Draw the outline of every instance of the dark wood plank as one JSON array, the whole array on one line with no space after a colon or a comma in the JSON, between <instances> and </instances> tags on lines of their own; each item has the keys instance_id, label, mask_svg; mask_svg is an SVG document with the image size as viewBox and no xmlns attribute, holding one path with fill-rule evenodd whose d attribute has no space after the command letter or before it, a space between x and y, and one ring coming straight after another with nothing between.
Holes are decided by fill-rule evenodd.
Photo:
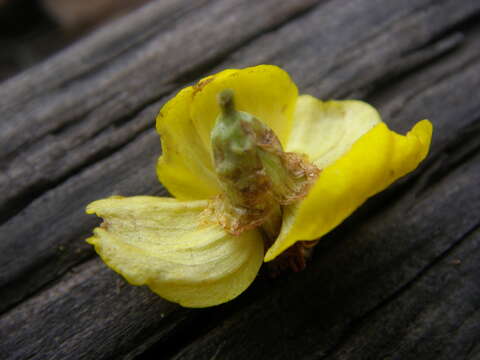
<instances>
[{"instance_id":1,"label":"dark wood plank","mask_svg":"<svg viewBox=\"0 0 480 360\"><path fill-rule=\"evenodd\" d=\"M438 359L475 358L479 339L478 312L480 301L480 282L478 278L480 246L479 220L480 216L478 181L480 174L479 156L480 108L475 98L469 97L469 92L480 85L480 65L478 37L479 28L467 30L464 46L456 52L393 84L384 86L381 94L371 94L374 100L395 126L404 127L421 113L428 113L436 127L432 152L424 173L413 183L403 184L373 199L339 229L323 239L307 272L293 276L246 308L242 308L180 353L178 359L205 359L215 356L222 359L239 359L247 355L253 358L356 359L388 358L397 359ZM397 191L406 192L399 201ZM396 197L394 205L384 205Z\"/></svg>"},{"instance_id":2,"label":"dark wood plank","mask_svg":"<svg viewBox=\"0 0 480 360\"><path fill-rule=\"evenodd\" d=\"M69 124L73 126L81 119L90 119L82 122L83 126L95 126L96 131L141 109L172 91L176 84L203 65L210 63L264 31L277 26L319 2L318 0L307 0L279 3L272 0L257 2L248 2L236 0L222 1L170 1L154 2L127 19L108 27L49 61L5 83L0 91L0 107L7 121L1 124L0 140L2 144L2 157L7 157L21 146L29 145L51 132L56 133ZM90 125L92 114L103 110L96 119L97 125ZM209 26L213 19L216 26Z\"/></svg>"},{"instance_id":3,"label":"dark wood plank","mask_svg":"<svg viewBox=\"0 0 480 360\"><path fill-rule=\"evenodd\" d=\"M83 215L85 205L97 198L105 197L116 191L138 194L152 193L151 186L159 187L152 172L159 149L158 136L149 135L150 143L137 144L135 153L143 159L135 159L129 154L97 169L86 176L81 174L84 169L110 155L154 127L154 119L164 97L191 73L266 30L279 25L316 4L315 0L304 0L279 4L275 1L249 2L233 0L229 1L191 2L155 2L124 20L110 26L42 65L4 84L0 89L0 109L6 121L0 123L2 170L0 174L0 211L7 220L0 231L6 238L0 242L0 291L5 294L0 304L0 311L23 298L90 254L82 240L96 221ZM126 181L128 185L121 187L118 179L136 177ZM217 19L214 27L210 26L207 19ZM71 178L77 179L65 187L64 181ZM145 171L146 159L151 166ZM52 68L59 75L52 77Z\"/></svg>"},{"instance_id":4,"label":"dark wood plank","mask_svg":"<svg viewBox=\"0 0 480 360\"><path fill-rule=\"evenodd\" d=\"M256 359L330 359L373 359L389 357L395 359L447 359L464 358L470 348L480 340L479 327L470 318L480 307L480 282L478 278L480 247L479 219L480 209L480 191L472 189L480 175L480 157L477 155L427 192L417 196L406 197L387 208L373 209L369 206L361 210L370 212L368 220L355 218L324 239L328 244L319 248L307 271L265 286L263 295L237 311L180 353L176 359L211 359L214 355L221 359L241 359L249 356Z\"/></svg>"},{"instance_id":5,"label":"dark wood plank","mask_svg":"<svg viewBox=\"0 0 480 360\"><path fill-rule=\"evenodd\" d=\"M170 321L166 317L176 306L160 299L147 290L128 286L113 273L105 268L99 261L94 260L84 264L65 276L61 283L54 287L45 291L40 298L35 298L22 304L10 315L2 319L0 334L2 339L0 354L2 359L23 359L27 358L50 359L83 358L87 355L92 359L114 358L125 353L138 346L138 337L144 343L150 337L156 338L157 325ZM143 316L155 320L146 327L136 321ZM40 335L39 330L32 322L33 318L44 323ZM181 323L182 317L178 313L172 324ZM21 333L26 334L19 339L14 335ZM98 328L104 328L103 333L98 333Z\"/></svg>"},{"instance_id":6,"label":"dark wood plank","mask_svg":"<svg viewBox=\"0 0 480 360\"><path fill-rule=\"evenodd\" d=\"M302 90L322 97L358 93L375 102L393 127L403 130L426 115L434 121L436 129L431 156L426 166L390 190L369 202L339 229L323 239L307 271L274 281L259 280L248 292L229 304L203 311L178 309L141 288L117 285L117 276L102 266L98 258L74 268L75 273L60 276L92 253L82 241L97 220L82 215L84 205L93 199L112 194L163 193L153 174L159 139L153 130L145 130L163 100L142 105L124 120L120 111L108 121L122 121L118 129L107 128L97 140L93 158L76 162L76 170L46 192L40 190L38 198L2 226L2 234L10 234L0 251L5 309L55 279L59 281L0 317L1 349L5 358L80 358L130 358L139 354L169 357L180 350L179 358L319 358L352 358L366 346L365 358L426 356L429 348L442 345L437 336L430 340L428 334L456 331L444 356L474 355L479 332L475 322L479 283L473 272L478 270L478 220L480 216L478 144L480 109L471 91L480 86L479 30L474 21L480 7L477 1L424 1L386 2L366 1L329 1L242 46L214 68L272 62L282 65L291 72ZM198 63L194 71L167 84L172 87L207 68ZM59 134L59 139L70 133L73 138L82 125L74 126ZM123 136L127 139L108 149L108 140ZM410 331L409 320L418 316L418 332ZM461 259L455 274L451 274L449 261ZM466 300L449 305L455 299L443 286ZM444 321L435 315L447 311L452 320ZM387 324L391 327L383 340L380 335ZM409 331L411 342L399 336ZM86 84L97 77L80 77ZM466 35L461 45L458 30ZM41 134L31 147L44 140ZM370 343L368 334L377 334Z\"/></svg>"},{"instance_id":7,"label":"dark wood plank","mask_svg":"<svg viewBox=\"0 0 480 360\"><path fill-rule=\"evenodd\" d=\"M377 358L379 354L387 356L391 354L403 359L473 359L479 357L472 352L480 340L480 284L478 277L480 266L478 259L480 252L480 232L478 227L473 231L466 234L446 252L437 258L434 263L423 271L400 292L395 294L395 298L378 308L367 317L356 322L347 335L335 348L328 359L366 359Z\"/></svg>"},{"instance_id":8,"label":"dark wood plank","mask_svg":"<svg viewBox=\"0 0 480 360\"><path fill-rule=\"evenodd\" d=\"M128 186L120 187L117 179L124 169L113 170L123 162L115 159L111 165L104 165L83 178L84 184L73 180L73 187L67 179L78 177L85 167L110 155L151 127L152 120L163 100L156 101L142 110L132 111L125 109L125 101L117 100L104 104L83 119L62 131L45 136L7 163L11 171L3 172L5 191L16 198L13 205L6 199L3 203L10 211L18 205L27 206L2 226L1 233L10 235L0 245L0 254L6 254L5 261L0 262L0 290L13 296L6 296L1 305L8 307L91 254L82 240L93 225L94 220L82 215L84 206L92 200L110 195L117 190L125 194L149 194L156 181L150 171L144 172L145 159L135 160L128 155L124 162L130 166ZM274 62L290 70L304 92L309 92L321 97L329 97L328 90L315 87L331 80L326 75L337 58L343 53L348 53L357 47L367 52L370 42L380 42L377 37L384 39L390 28L394 31L392 38L411 38L416 28L427 21L435 25L430 35L414 36L411 42L403 40L408 46L400 50L393 46L393 50L378 55L382 63L388 65L384 70L388 75L391 63L410 62L411 57L399 58L398 51L408 52L425 45L425 42L437 35L443 18L444 31L470 16L478 2L466 2L469 6L465 11L456 10L455 1L448 1L419 17L416 12L428 8L429 1L412 1L409 7L392 2L390 9L378 8L376 3L346 2L341 6L328 2L295 21L266 35L232 55L220 68L231 66L245 66L249 64ZM89 40L56 59L60 69L78 57L84 47L87 54L94 52L95 47L109 49L102 31ZM94 98L108 87L102 82L97 85L97 76L73 78L71 86L75 89L79 80L83 84L90 78L92 90L78 96ZM71 120L69 111L63 112L55 104L64 103L60 100L51 101L51 118L54 123ZM136 16L124 27L118 25L104 31L108 34L117 31L121 41L132 28L131 23L139 22ZM19 86L12 82L6 88L13 94L29 84L30 76L18 78ZM154 164L153 148L158 148L158 143L151 134L151 143L144 145L150 164ZM359 70L355 61L345 64L345 74L357 74ZM417 21L403 32L397 26L411 16ZM115 86L126 88L138 86L136 78L132 86L120 77ZM54 81L51 97L62 99L65 95L54 87L59 85ZM32 71L43 81L45 70L41 67ZM141 62L129 71L143 72L145 64ZM273 35L282 40L287 52L271 39ZM325 34L335 33L336 41L326 42ZM31 238L35 238L36 251L30 251ZM371 79L367 75L361 88L365 88ZM44 202L50 205L48 213L42 210ZM335 76L339 86L343 84L344 78ZM115 48L118 39L113 37L110 45ZM351 25L335 31L342 24L347 22ZM319 71L317 60L327 70ZM116 69L119 65L114 62L107 66ZM29 110L20 112L29 119ZM83 101L81 108L88 107L88 101ZM435 44L430 54L437 54ZM142 103L145 98L132 97ZM163 68L153 66L160 74ZM31 184L24 188L25 180ZM268 42L274 48L269 51ZM31 106L40 101L34 99ZM54 232L50 224L56 224ZM143 19L144 14L140 12L139 18ZM35 191L27 190L32 185ZM244 63L237 62L240 57ZM369 5L373 11L367 11ZM134 153L141 156L141 151ZM74 197L75 203L69 202ZM22 259L15 262L11 259Z\"/></svg>"}]
</instances>

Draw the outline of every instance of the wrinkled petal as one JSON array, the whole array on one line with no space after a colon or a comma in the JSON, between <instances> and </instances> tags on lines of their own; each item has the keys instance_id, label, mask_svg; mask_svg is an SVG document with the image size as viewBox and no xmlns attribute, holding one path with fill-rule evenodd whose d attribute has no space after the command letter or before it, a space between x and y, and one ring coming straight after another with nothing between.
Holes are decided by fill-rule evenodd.
<instances>
[{"instance_id":1,"label":"wrinkled petal","mask_svg":"<svg viewBox=\"0 0 480 360\"><path fill-rule=\"evenodd\" d=\"M220 110L217 101L217 96L222 90L229 89L233 90L235 95L235 106L237 110L247 112L267 124L275 133L283 145L289 134L292 125L293 113L298 95L298 90L288 74L277 66L267 65L261 65L239 70L226 70L203 79L194 86L194 97L191 115L196 127L206 146L210 146L210 134Z\"/></svg>"},{"instance_id":2,"label":"wrinkled petal","mask_svg":"<svg viewBox=\"0 0 480 360\"><path fill-rule=\"evenodd\" d=\"M308 159L321 169L325 168L343 155L363 135L370 130L377 124L381 122L380 114L369 104L357 100L335 101L322 101L308 95L302 95L298 99L294 114L293 128L287 142L286 151L308 154Z\"/></svg>"},{"instance_id":3,"label":"wrinkled petal","mask_svg":"<svg viewBox=\"0 0 480 360\"><path fill-rule=\"evenodd\" d=\"M427 155L430 144L432 132L432 125L427 119L416 124L405 137L389 130L384 123L380 123L358 140L347 153L322 171L317 181L303 201L297 204L285 208L283 224L279 237L266 254L265 261L270 261L297 241L302 240L315 240L327 233L339 224L357 208L371 196L383 190L398 178L414 170Z\"/></svg>"},{"instance_id":4,"label":"wrinkled petal","mask_svg":"<svg viewBox=\"0 0 480 360\"><path fill-rule=\"evenodd\" d=\"M207 205L206 201L183 202L173 199L143 196L126 198L115 197L92 202L87 209L87 213L96 214L104 219L103 224L94 230L94 236L88 239L107 265L126 278L128 282L134 285L147 285L156 293L162 297L186 307L204 307L219 304L233 299L245 290L254 279L263 261L263 244L260 234L255 231L250 231L238 236L231 236L218 226L202 224L200 214Z\"/></svg>"},{"instance_id":5,"label":"wrinkled petal","mask_svg":"<svg viewBox=\"0 0 480 360\"><path fill-rule=\"evenodd\" d=\"M210 198L214 196L220 191L210 154L210 147L207 148L201 140L190 117L190 109L193 91L192 86L182 90L162 108L157 117L157 130L161 136L162 148L162 154L157 165L157 175L164 186L177 198L183 200L197 200Z\"/></svg>"},{"instance_id":6,"label":"wrinkled petal","mask_svg":"<svg viewBox=\"0 0 480 360\"><path fill-rule=\"evenodd\" d=\"M160 180L172 195L182 200L197 200L211 198L220 192L218 181L215 175L211 153L210 134L219 111L217 100L218 93L227 88L234 90L237 109L248 112L268 124L284 144L290 131L298 90L287 73L278 67L269 65L262 65L239 70L230 69L205 78L194 85L182 90L162 108L157 118L157 128L162 140L162 153L157 166L157 173Z\"/></svg>"}]
</instances>

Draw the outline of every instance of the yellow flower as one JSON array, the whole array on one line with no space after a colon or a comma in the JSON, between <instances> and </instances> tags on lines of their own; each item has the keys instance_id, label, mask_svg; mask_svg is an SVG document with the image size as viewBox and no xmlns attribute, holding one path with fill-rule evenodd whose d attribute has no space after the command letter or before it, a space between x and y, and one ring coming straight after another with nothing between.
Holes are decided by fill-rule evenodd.
<instances>
[{"instance_id":1,"label":"yellow flower","mask_svg":"<svg viewBox=\"0 0 480 360\"><path fill-rule=\"evenodd\" d=\"M419 121L405 137L389 130L373 107L361 101L321 101L309 95L299 95L296 87L287 73L275 66L263 65L240 70L226 70L203 79L196 84L182 90L162 108L157 118L157 129L161 136L163 153L158 162L157 171L160 180L175 198L140 196L127 198L116 197L95 201L88 206L87 213L96 214L104 219L102 225L94 230L94 236L88 239L108 266L125 277L133 285L147 285L158 295L187 307L206 307L229 301L244 291L255 278L263 262L273 260L296 242L315 240L332 230L371 196L383 190L397 179L415 169L428 153L433 125L427 120ZM312 164L321 170L304 198L291 204L281 206L281 228L277 237L268 249L264 245L264 236L259 227L244 231L239 235L232 235L214 219L205 222L206 209L224 188L217 174L212 152L211 133L220 112L217 96L228 88L234 91L236 108L259 119L278 136L284 151L305 155L305 164Z\"/></svg>"}]
</instances>

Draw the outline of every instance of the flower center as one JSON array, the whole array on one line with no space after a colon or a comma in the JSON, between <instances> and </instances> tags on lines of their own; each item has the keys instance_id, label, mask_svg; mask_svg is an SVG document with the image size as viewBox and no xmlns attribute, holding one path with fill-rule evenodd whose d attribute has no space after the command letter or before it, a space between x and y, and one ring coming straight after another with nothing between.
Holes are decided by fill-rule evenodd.
<instances>
[{"instance_id":1,"label":"flower center","mask_svg":"<svg viewBox=\"0 0 480 360\"><path fill-rule=\"evenodd\" d=\"M221 110L211 134L211 139L215 168L222 190L221 194L214 199L209 207L209 211L215 215L218 222L230 233L236 235L240 234L244 231L261 226L272 239L280 232L282 210L281 206L293 203L305 197L320 171L317 167L309 162L304 155L290 152L284 152L280 142L273 130L260 120L248 113L236 110L233 90L225 89L218 96L218 103Z\"/></svg>"}]
</instances>

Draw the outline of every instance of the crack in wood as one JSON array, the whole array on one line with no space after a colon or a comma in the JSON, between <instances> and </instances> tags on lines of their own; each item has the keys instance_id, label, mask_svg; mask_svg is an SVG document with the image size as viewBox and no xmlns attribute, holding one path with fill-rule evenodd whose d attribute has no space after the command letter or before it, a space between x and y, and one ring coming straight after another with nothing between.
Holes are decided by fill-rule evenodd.
<instances>
[{"instance_id":1,"label":"crack in wood","mask_svg":"<svg viewBox=\"0 0 480 360\"><path fill-rule=\"evenodd\" d=\"M73 175L77 174L84 168L84 164L88 162L93 162L104 159L104 155L98 156L94 155L84 159L74 167L63 173L59 174L56 178L51 176L43 181L34 182L35 177L27 177L27 185L18 189L14 192L10 191L10 193L0 204L0 210L3 214L0 218L0 223L3 223L17 214L24 208L43 193L50 190L63 182ZM108 126L117 126L127 122L135 120L137 114L143 111L152 104L157 104L160 109L159 101L172 91L172 85L166 84L166 88L160 93L148 98L117 118L97 128L96 131L90 134L91 138L90 141L95 141L95 136ZM252 36L245 38L242 42L229 46L216 56L210 59L205 63L196 64L194 70L190 70L185 73L181 73L172 79L169 84L174 84L179 81L183 81L194 73L203 72L219 63L231 52L247 44L259 35L255 32ZM106 103L115 99L117 93L113 93L106 98L102 104L98 104L77 116L73 117L66 123L58 124L58 128L52 128L47 134L57 135L76 126L85 126L76 123L76 119L84 118L88 121L89 114L94 114L93 119L95 119L95 112L100 108L104 108ZM279 27L293 19L300 17L318 5L313 2L308 6L300 6L298 11L282 19L263 30L270 31ZM125 146L135 139L134 133L122 142L114 147L101 150L102 154L111 154ZM7 177L6 182L3 186L11 188ZM139 131L147 131L147 125L146 125ZM74 147L68 151L75 151ZM22 151L28 152L28 148ZM8 152L2 155L7 156ZM14 163L15 166L19 165Z\"/></svg>"},{"instance_id":2,"label":"crack in wood","mask_svg":"<svg viewBox=\"0 0 480 360\"><path fill-rule=\"evenodd\" d=\"M361 325L367 323L369 318L370 318L406 293L430 271L441 263L456 249L474 236L480 234L478 231L480 228L480 221L468 230L457 240L451 243L449 247L436 257L424 267L418 271L418 273L394 292L374 307L361 316L353 320L346 333L341 338L339 342L329 351L321 357L316 358L319 360L332 358L332 355L340 349L350 339L351 335L357 332Z\"/></svg>"},{"instance_id":3,"label":"crack in wood","mask_svg":"<svg viewBox=\"0 0 480 360\"><path fill-rule=\"evenodd\" d=\"M415 289L432 273L436 274L443 260L468 244L478 226L478 206L471 202L478 198L475 178L478 174L478 106L469 91L476 88L476 68L479 58L477 35L478 3L470 0L458 8L453 0L391 2L331 0L327 2L304 2L294 9L278 11L280 17L258 30L238 38L231 48L219 49L171 76L162 87L149 89L105 121L91 128L65 124L45 131L65 142L69 135L84 135L64 149L74 149L64 161L75 159L69 170L54 176L61 181L47 189L1 227L1 231L10 238L0 242L2 307L10 310L2 315L0 329L4 342L0 347L1 357L20 358L33 357L64 358L73 352L81 358L128 358L164 355L180 359L254 355L287 358L293 349L299 350L298 358L335 356L345 343L354 348L358 329L373 318L382 318L398 297L419 296ZM89 260L94 253L81 240L97 221L83 215L83 205L93 199L119 192L125 195L158 193L162 191L155 178L153 167L158 154L158 137L147 125L148 112L178 85L230 64L237 66L272 58L300 77L300 88L309 82L321 84L314 91L333 94L369 64L368 57L356 59L350 51L360 54L369 50L368 41L354 42L363 35L375 44L384 44L390 48L375 54L377 68L369 75L350 84L348 89L361 92L391 110L393 125L410 126L420 110L432 114L436 131L430 161L414 174L368 203L338 229L325 238L306 272L272 282L260 280L245 294L229 304L203 311L180 310L141 288L117 285L119 277L101 265L99 259ZM122 62L119 58L117 66L92 67L96 75L77 78L73 81L88 84L100 74L111 71L114 75ZM149 47L141 36L134 47L121 53L131 61ZM375 354L394 354L403 350L401 342L396 341ZM469 322L459 326L458 341L468 341ZM94 122L110 105L100 104L87 120ZM76 115L95 104L93 91L85 94L87 102ZM268 316L276 317L281 311L286 325L280 329ZM18 88L12 98L28 100L27 92ZM329 73L328 61L333 61L339 59L337 72ZM50 64L67 64L67 51ZM83 158L77 158L86 147L95 147L91 154ZM475 301L476 292L464 292L466 300ZM335 42L321 36L336 30ZM447 108L437 97L452 101L454 108ZM45 76L46 64L31 72ZM421 332L413 341L429 344ZM129 93L111 91L112 100ZM465 350L466 357L475 355L479 348ZM121 76L112 76L104 81L123 81ZM257 338L255 324L265 328ZM465 278L466 285L477 286L471 278ZM455 94L446 97L451 86L455 86ZM463 269L463 260L451 268ZM318 69L324 59L327 63L322 72ZM248 353L242 352L243 344L248 344ZM142 80L130 89L140 89ZM283 352L274 345L282 342ZM54 101L47 93L42 99ZM17 80L32 84L20 76ZM84 44L70 53L79 52ZM230 330L237 338L228 337ZM91 141L84 134L93 134Z\"/></svg>"}]
</instances>

